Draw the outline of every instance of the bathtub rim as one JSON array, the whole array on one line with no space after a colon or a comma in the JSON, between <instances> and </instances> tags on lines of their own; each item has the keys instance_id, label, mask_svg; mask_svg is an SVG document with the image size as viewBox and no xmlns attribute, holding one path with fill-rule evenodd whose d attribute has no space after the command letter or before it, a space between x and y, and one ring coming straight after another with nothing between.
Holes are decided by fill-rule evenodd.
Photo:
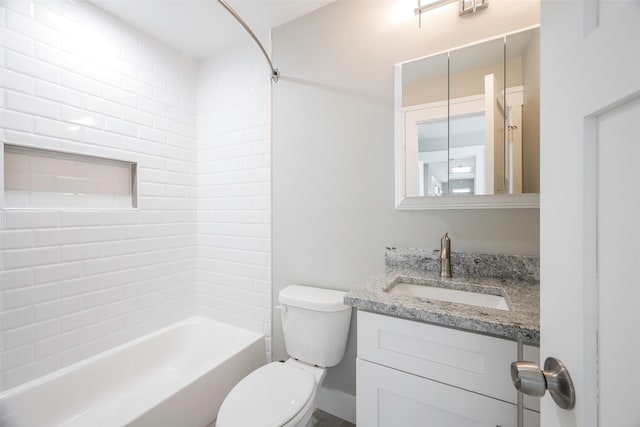
<instances>
[{"instance_id":1,"label":"bathtub rim","mask_svg":"<svg viewBox=\"0 0 640 427\"><path fill-rule=\"evenodd\" d=\"M225 327L236 329L247 335L250 344L265 338L264 334L230 324L201 315L194 315L175 322L109 349L72 364L49 373L24 383L0 392L0 409L4 404L5 400L18 395L31 389L46 383L54 379L85 367L93 363L98 360L106 358L122 350L136 345L168 331L182 326L199 323L214 323L222 325Z\"/></svg>"}]
</instances>

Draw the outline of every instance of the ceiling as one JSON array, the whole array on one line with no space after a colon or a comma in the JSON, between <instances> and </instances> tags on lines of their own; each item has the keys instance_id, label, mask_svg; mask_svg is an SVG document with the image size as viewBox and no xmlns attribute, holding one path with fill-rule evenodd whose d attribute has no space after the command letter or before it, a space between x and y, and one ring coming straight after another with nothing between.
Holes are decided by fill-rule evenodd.
<instances>
[{"instance_id":1,"label":"ceiling","mask_svg":"<svg viewBox=\"0 0 640 427\"><path fill-rule=\"evenodd\" d=\"M88 0L93 4L156 39L196 59L205 58L223 47L243 38L251 40L239 23L215 0ZM290 21L332 2L334 0L228 0L228 2L252 29L268 50L267 41L262 36L270 29Z\"/></svg>"}]
</instances>

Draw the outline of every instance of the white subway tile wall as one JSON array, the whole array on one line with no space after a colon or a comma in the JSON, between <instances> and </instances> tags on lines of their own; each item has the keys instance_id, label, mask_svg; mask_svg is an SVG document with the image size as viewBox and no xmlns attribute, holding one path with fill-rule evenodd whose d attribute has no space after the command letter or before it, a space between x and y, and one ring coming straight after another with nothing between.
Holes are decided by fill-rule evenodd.
<instances>
[{"instance_id":1,"label":"white subway tile wall","mask_svg":"<svg viewBox=\"0 0 640 427\"><path fill-rule=\"evenodd\" d=\"M246 43L232 46L202 62L199 69L197 102L198 120L197 130L198 138L197 180L198 184L198 259L197 312L220 320L265 334L270 359L271 340L270 173L270 107L271 85L268 67L249 38ZM262 34L263 44L268 45L268 35Z\"/></svg>"},{"instance_id":2,"label":"white subway tile wall","mask_svg":"<svg viewBox=\"0 0 640 427\"><path fill-rule=\"evenodd\" d=\"M15 386L68 365L195 313L197 272L196 107L197 63L153 40L85 2L1 0L0 5L0 36L2 47L0 54L0 138L5 143L125 160L138 163L138 209L98 210L9 209L2 205L0 235L0 391Z\"/></svg>"}]
</instances>

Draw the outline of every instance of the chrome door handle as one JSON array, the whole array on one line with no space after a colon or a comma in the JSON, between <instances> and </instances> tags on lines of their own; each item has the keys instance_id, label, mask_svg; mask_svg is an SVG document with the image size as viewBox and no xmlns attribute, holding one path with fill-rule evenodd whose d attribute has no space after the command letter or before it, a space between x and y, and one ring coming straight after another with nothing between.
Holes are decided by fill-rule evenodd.
<instances>
[{"instance_id":1,"label":"chrome door handle","mask_svg":"<svg viewBox=\"0 0 640 427\"><path fill-rule=\"evenodd\" d=\"M547 389L557 405L564 409L572 409L575 404L575 390L570 376L568 371L563 363L557 359L550 357L545 360L544 370L540 370L536 363L523 361L515 362L511 363L511 378L516 389L526 394L539 397L543 396Z\"/></svg>"}]
</instances>

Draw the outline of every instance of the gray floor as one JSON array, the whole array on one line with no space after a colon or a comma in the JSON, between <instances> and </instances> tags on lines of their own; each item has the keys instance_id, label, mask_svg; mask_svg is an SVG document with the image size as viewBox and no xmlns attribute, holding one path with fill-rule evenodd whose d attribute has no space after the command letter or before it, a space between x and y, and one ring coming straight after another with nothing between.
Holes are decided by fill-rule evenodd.
<instances>
[{"instance_id":1,"label":"gray floor","mask_svg":"<svg viewBox=\"0 0 640 427\"><path fill-rule=\"evenodd\" d=\"M325 412L319 409L315 409L312 417L312 421L311 425L314 427L355 427L355 425L349 422Z\"/></svg>"},{"instance_id":2,"label":"gray floor","mask_svg":"<svg viewBox=\"0 0 640 427\"><path fill-rule=\"evenodd\" d=\"M349 422L339 418L331 414L325 412L319 409L315 409L312 416L311 423L311 427L355 427L355 425ZM210 424L206 427L215 427L215 421Z\"/></svg>"}]
</instances>

